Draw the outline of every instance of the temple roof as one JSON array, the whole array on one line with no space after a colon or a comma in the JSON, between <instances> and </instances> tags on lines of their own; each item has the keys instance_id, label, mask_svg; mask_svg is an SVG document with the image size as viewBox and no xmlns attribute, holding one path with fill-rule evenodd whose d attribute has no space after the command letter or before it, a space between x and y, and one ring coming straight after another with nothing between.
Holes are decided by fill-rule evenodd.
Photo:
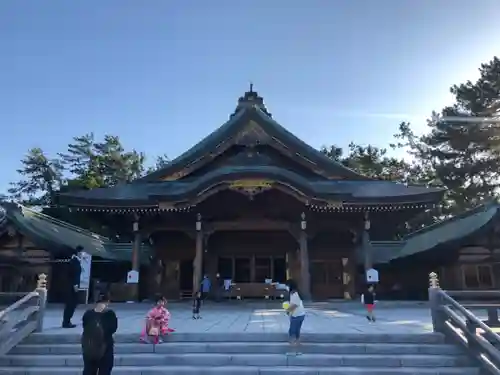
<instances>
[{"instance_id":1,"label":"temple roof","mask_svg":"<svg viewBox=\"0 0 500 375\"><path fill-rule=\"evenodd\" d=\"M391 241L375 243L374 251L374 258L377 263L385 263L399 259L445 247L453 244L476 234L481 230L489 226L499 214L500 205L495 202L482 205L451 218L426 227L422 229L409 234L400 241Z\"/></svg>"},{"instance_id":2,"label":"temple roof","mask_svg":"<svg viewBox=\"0 0 500 375\"><path fill-rule=\"evenodd\" d=\"M44 214L35 211L26 207L12 203L1 203L0 212L4 213L4 221L0 215L0 236L5 235L14 230L28 239L35 245L49 252L55 256L64 256L68 254L79 245L83 247L85 252L91 255L106 259L121 261L131 261L132 243L120 243L114 242L108 238L99 235ZM149 260L150 249L144 245L141 253L143 257L142 262L148 264Z\"/></svg>"},{"instance_id":3,"label":"temple roof","mask_svg":"<svg viewBox=\"0 0 500 375\"><path fill-rule=\"evenodd\" d=\"M441 189L430 188L419 186L409 186L388 181L340 180L327 181L323 180L311 181L293 172L280 168L268 166L252 167L223 167L208 173L198 179L190 181L171 181L136 184L125 184L110 188L102 188L71 193L71 195L61 194L59 203L64 204L70 203L80 205L84 205L90 201L94 204L106 204L112 207L122 207L140 205L154 204L160 201L181 201L197 195L208 188L222 181L238 180L239 178L264 177L273 179L293 186L309 196L330 200L340 199L345 203L364 203L368 204L387 203L403 203L434 202L440 199L442 193Z\"/></svg>"},{"instance_id":4,"label":"temple roof","mask_svg":"<svg viewBox=\"0 0 500 375\"><path fill-rule=\"evenodd\" d=\"M265 106L262 98L251 88L238 101L237 108L226 123L163 168L133 182L109 188L64 193L59 196L59 204L71 206L124 208L151 208L158 207L159 203L185 204L203 200L199 195L213 188L222 186L246 179L268 179L276 185L283 185L298 193L306 204L322 206L334 201L349 204L375 205L386 204L431 204L440 200L444 192L442 189L403 185L395 182L375 180L361 175L310 146L288 131L274 120ZM264 145L278 151L282 156L309 172L304 174L291 168L274 165L268 156L256 151L256 148ZM212 169L196 174L199 169L207 165L235 145L247 150L233 156L218 164L214 163Z\"/></svg>"},{"instance_id":5,"label":"temple roof","mask_svg":"<svg viewBox=\"0 0 500 375\"><path fill-rule=\"evenodd\" d=\"M328 157L323 153L309 145L297 137L273 119L265 106L262 98L252 88L239 98L237 107L228 121L185 152L173 160L163 168L135 181L135 183L147 181L152 182L179 171L204 158L208 160L212 158L217 149L222 149L222 145L230 145L253 121L266 135L291 150L293 154L297 153L317 167L334 176L342 176L353 179L368 179L340 163Z\"/></svg>"},{"instance_id":6,"label":"temple roof","mask_svg":"<svg viewBox=\"0 0 500 375\"><path fill-rule=\"evenodd\" d=\"M0 207L0 237L9 235L10 228L13 228L37 246L48 251L55 256L63 256L79 245L83 246L86 252L94 256L105 259L121 261L131 261L132 243L116 243L108 238L104 237L54 218L40 213L23 206L11 203L3 203ZM452 218L421 229L406 236L400 241L372 241L371 245L373 249L373 260L375 264L382 264L419 254L450 246L476 234L493 223L500 213L500 206L496 203L489 203L463 213ZM148 264L152 250L149 246L143 245L141 252L143 264Z\"/></svg>"}]
</instances>

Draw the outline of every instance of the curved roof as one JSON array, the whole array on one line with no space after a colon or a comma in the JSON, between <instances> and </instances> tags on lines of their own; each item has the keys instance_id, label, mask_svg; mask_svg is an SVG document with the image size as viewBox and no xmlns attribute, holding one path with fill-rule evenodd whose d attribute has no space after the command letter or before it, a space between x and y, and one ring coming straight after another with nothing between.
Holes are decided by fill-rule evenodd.
<instances>
[{"instance_id":1,"label":"curved roof","mask_svg":"<svg viewBox=\"0 0 500 375\"><path fill-rule=\"evenodd\" d=\"M268 178L293 187L312 198L328 200L341 200L345 203L368 203L372 204L385 203L419 203L434 202L439 199L444 192L440 189L423 187L419 186L408 186L388 181L338 180L310 180L292 171L272 166L225 166L209 172L198 179L135 184L124 184L109 188L103 188L64 194L60 194L60 203L69 205L78 204L108 204L112 206L155 205L160 201L182 201L196 196L205 190L215 185L240 179L255 178L263 179Z\"/></svg>"},{"instance_id":2,"label":"curved roof","mask_svg":"<svg viewBox=\"0 0 500 375\"><path fill-rule=\"evenodd\" d=\"M274 138L296 153L299 153L316 164L317 166L331 174L348 178L355 179L370 180L370 178L363 176L342 164L328 157L303 141L290 132L274 120L258 106L254 105L243 108L239 111L228 121L198 143L176 158L163 168L133 182L136 183L151 181L152 182L166 176L182 170L194 161L207 156L225 142L236 136L251 121L255 121L269 136Z\"/></svg>"},{"instance_id":3,"label":"curved roof","mask_svg":"<svg viewBox=\"0 0 500 375\"><path fill-rule=\"evenodd\" d=\"M405 236L402 241L386 242L379 247L378 254L375 254L378 263L385 263L435 249L441 246L450 244L473 235L491 223L494 218L498 215L500 206L496 203L488 203L467 211L461 214L426 227Z\"/></svg>"},{"instance_id":4,"label":"curved roof","mask_svg":"<svg viewBox=\"0 0 500 375\"><path fill-rule=\"evenodd\" d=\"M79 245L83 247L85 252L91 255L106 259L125 261L130 261L132 252L132 243L116 243L107 238L91 232L84 229L35 211L24 206L13 203L2 203L1 209L5 212L6 224L11 225L20 233L36 245L55 255L59 255L63 256ZM149 262L150 249L144 245L141 253L143 263Z\"/></svg>"},{"instance_id":5,"label":"curved roof","mask_svg":"<svg viewBox=\"0 0 500 375\"><path fill-rule=\"evenodd\" d=\"M213 185L234 181L236 179L253 178L268 179L290 186L306 195L308 200L328 200L341 201L346 204L382 204L433 203L441 199L444 191L440 189L417 186L408 186L392 182L372 179L361 175L327 156L304 142L275 121L265 107L262 98L252 89L240 98L236 110L227 122L163 168L133 182L110 188L63 193L59 198L59 204L78 206L111 206L115 208L156 207L159 200L175 203L180 202L185 203ZM241 160L235 165L227 165L237 161L234 159L199 177L194 177L192 173L213 160L234 145L239 143L244 146L269 145L277 149L284 155L309 169L312 173L306 177L287 169L274 166L261 158L258 165L247 165ZM257 162L258 158L254 158L253 163Z\"/></svg>"}]
</instances>

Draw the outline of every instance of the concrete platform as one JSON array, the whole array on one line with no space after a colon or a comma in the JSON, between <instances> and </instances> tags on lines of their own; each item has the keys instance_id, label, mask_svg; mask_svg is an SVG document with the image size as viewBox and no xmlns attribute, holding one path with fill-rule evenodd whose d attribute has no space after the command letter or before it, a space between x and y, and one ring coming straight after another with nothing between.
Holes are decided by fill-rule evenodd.
<instances>
[{"instance_id":1,"label":"concrete platform","mask_svg":"<svg viewBox=\"0 0 500 375\"><path fill-rule=\"evenodd\" d=\"M287 335L289 319L281 308L281 303L269 301L259 303L242 301L235 303L206 303L202 308L202 320L192 320L190 303L173 303L168 305L172 316L171 327L177 329L159 345L143 344L137 340L150 304L116 304L112 306L119 318L119 329L115 337L115 367L112 374L133 375L194 375L219 374L269 375L273 374L316 375L336 374L407 375L413 374L454 375L479 375L479 370L460 348L446 343L443 335L431 332L431 319L427 305L383 303L377 305L378 322L372 323L367 321L363 307L358 303L314 303L306 305L307 315L304 325L301 355L290 356ZM0 374L39 375L81 375L82 365L80 337L81 325L71 329L61 329L62 306L49 306L46 315L44 332L32 335L6 355L0 358ZM86 306L81 306L75 315L74 323L79 323Z\"/></svg>"},{"instance_id":2,"label":"concrete platform","mask_svg":"<svg viewBox=\"0 0 500 375\"><path fill-rule=\"evenodd\" d=\"M358 303L340 303L313 303L306 305L307 314L303 327L303 333L350 334L398 334L413 334L432 332L432 327L429 309L425 305L413 304L402 304L402 308L392 303L378 305L376 310L377 322L371 323L367 321L363 307ZM172 315L170 326L178 333L285 333L288 329L289 319L281 308L281 303L271 301L264 303L243 301L236 303L217 303L207 302L202 308L201 314L203 318L199 320L192 320L191 303L171 303L168 307ZM111 306L116 312L119 319L119 326L118 333L139 333L143 325L146 314L151 304L115 304ZM44 334L50 334L57 335L81 332L81 318L87 306L79 306L72 321L79 326L73 329L61 329L62 306L48 306L44 322Z\"/></svg>"}]
</instances>

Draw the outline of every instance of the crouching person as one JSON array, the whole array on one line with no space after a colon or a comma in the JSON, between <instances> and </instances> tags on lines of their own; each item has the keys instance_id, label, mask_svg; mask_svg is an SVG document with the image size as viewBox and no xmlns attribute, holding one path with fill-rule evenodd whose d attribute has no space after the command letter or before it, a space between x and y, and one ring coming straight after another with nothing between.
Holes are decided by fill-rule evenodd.
<instances>
[{"instance_id":1,"label":"crouching person","mask_svg":"<svg viewBox=\"0 0 500 375\"><path fill-rule=\"evenodd\" d=\"M113 334L117 331L118 325L117 317L114 311L109 308L110 297L107 293L99 297L95 307L86 311L83 316L82 320L83 330L81 341L84 366L83 375L110 375L114 364L114 343Z\"/></svg>"}]
</instances>

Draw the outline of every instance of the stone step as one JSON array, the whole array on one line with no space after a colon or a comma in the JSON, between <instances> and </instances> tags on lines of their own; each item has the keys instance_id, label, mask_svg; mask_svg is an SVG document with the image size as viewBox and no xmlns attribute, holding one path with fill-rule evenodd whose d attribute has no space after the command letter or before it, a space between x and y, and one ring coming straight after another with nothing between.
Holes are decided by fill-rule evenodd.
<instances>
[{"instance_id":1,"label":"stone step","mask_svg":"<svg viewBox=\"0 0 500 375\"><path fill-rule=\"evenodd\" d=\"M448 367L401 367L397 368L377 367L366 368L362 367L339 367L335 368L315 366L316 367L285 367L281 366L265 367L232 366L218 367L174 366L153 366L145 368L134 366L122 367L118 366L113 369L113 375L233 375L237 374L246 375L278 375L282 374L293 375L358 375L362 374L379 375L479 375L479 369L471 367L454 368ZM13 375L81 375L82 370L81 367L0 367L0 374Z\"/></svg>"},{"instance_id":2,"label":"stone step","mask_svg":"<svg viewBox=\"0 0 500 375\"><path fill-rule=\"evenodd\" d=\"M444 339L443 335L435 333L411 334L361 334L357 333L349 334L303 333L302 342L330 343L404 343L429 344L444 343ZM213 332L209 333L176 333L172 334L167 338L169 342L265 342L286 342L288 338L285 333L217 333ZM31 335L23 342L27 344L53 344L76 343L80 343L81 331L73 328L74 332L52 334L50 333L40 333ZM136 343L138 340L139 333L118 333L114 335L116 343Z\"/></svg>"},{"instance_id":3,"label":"stone step","mask_svg":"<svg viewBox=\"0 0 500 375\"><path fill-rule=\"evenodd\" d=\"M178 354L187 353L224 353L228 354L247 353L277 354L286 352L290 347L284 342L266 342L258 343L236 342L229 343L221 342L166 342L159 345L140 344L136 338L136 343L120 343L115 346L115 354L152 353ZM331 354L427 354L444 355L463 354L462 350L457 346L441 344L387 344L383 343L371 344L345 343L306 343L301 348L302 353ZM32 355L53 354L65 355L70 354L81 354L81 344L52 344L48 345L22 344L14 348L9 354L28 354Z\"/></svg>"},{"instance_id":4,"label":"stone step","mask_svg":"<svg viewBox=\"0 0 500 375\"><path fill-rule=\"evenodd\" d=\"M430 355L426 354L416 355L359 354L304 354L297 356L287 356L283 354L221 354L211 353L169 354L152 353L148 354L139 354L115 355L115 366L139 366L145 368L152 366L198 366L202 367L225 366L306 366L333 367L352 366L368 368L375 367L455 367L465 367L471 365L471 361L466 355ZM83 366L82 355L7 355L0 358L0 366L21 367L55 367L62 366L75 367Z\"/></svg>"}]
</instances>

